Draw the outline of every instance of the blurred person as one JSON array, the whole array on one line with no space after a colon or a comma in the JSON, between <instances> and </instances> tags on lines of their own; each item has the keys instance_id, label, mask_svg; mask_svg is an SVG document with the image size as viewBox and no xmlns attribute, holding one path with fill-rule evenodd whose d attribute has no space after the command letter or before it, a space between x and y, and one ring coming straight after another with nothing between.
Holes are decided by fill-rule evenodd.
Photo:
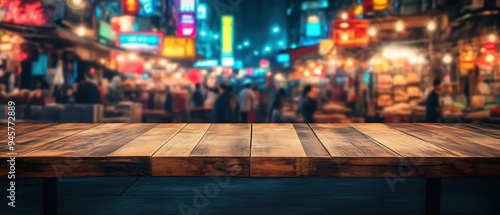
<instances>
[{"instance_id":1,"label":"blurred person","mask_svg":"<svg viewBox=\"0 0 500 215\"><path fill-rule=\"evenodd\" d=\"M170 86L166 86L165 89L165 94L166 98L165 99L165 103L164 108L165 106L165 111L168 113L173 113L174 108L173 105L173 96L171 91Z\"/></svg>"},{"instance_id":2,"label":"blurred person","mask_svg":"<svg viewBox=\"0 0 500 215\"><path fill-rule=\"evenodd\" d=\"M87 76L83 74L79 75L76 79L76 83L74 87L75 91L73 95L74 95L75 102L81 104L102 104L102 98L101 98L99 90L96 84L89 80Z\"/></svg>"},{"instance_id":3,"label":"blurred person","mask_svg":"<svg viewBox=\"0 0 500 215\"><path fill-rule=\"evenodd\" d=\"M311 88L308 93L306 97L304 99L302 103L301 110L301 114L303 115L305 124L306 123L313 123L315 122L314 118L314 114L317 109L318 104L317 101L319 94L318 89L314 88Z\"/></svg>"},{"instance_id":4,"label":"blurred person","mask_svg":"<svg viewBox=\"0 0 500 215\"><path fill-rule=\"evenodd\" d=\"M248 122L248 116L249 112L253 109L255 103L256 103L255 99L255 95L251 89L251 81L249 80L245 80L243 84L244 88L240 91L238 100L239 106L240 116L240 120L243 124Z\"/></svg>"},{"instance_id":5,"label":"blurred person","mask_svg":"<svg viewBox=\"0 0 500 215\"><path fill-rule=\"evenodd\" d=\"M227 89L226 89L230 94L230 102L232 114L232 118L233 122L236 122L238 118L238 101L237 97L233 92L234 89L232 85L227 85Z\"/></svg>"},{"instance_id":6,"label":"blurred person","mask_svg":"<svg viewBox=\"0 0 500 215\"><path fill-rule=\"evenodd\" d=\"M426 102L426 121L429 123L435 123L439 122L441 116L440 112L441 112L440 108L439 99L439 92L441 89L441 80L436 78L433 82L433 89L429 94L427 97Z\"/></svg>"},{"instance_id":7,"label":"blurred person","mask_svg":"<svg viewBox=\"0 0 500 215\"><path fill-rule=\"evenodd\" d=\"M299 116L302 112L302 105L307 97L309 93L312 89L312 86L310 85L305 85L301 94L297 104L296 115Z\"/></svg>"},{"instance_id":8,"label":"blurred person","mask_svg":"<svg viewBox=\"0 0 500 215\"><path fill-rule=\"evenodd\" d=\"M267 97L267 93L263 90L259 92L258 93L258 98L257 96L258 103L257 107L255 111L255 118L256 116L255 122L263 123L268 121L268 114L269 102Z\"/></svg>"},{"instance_id":9,"label":"blurred person","mask_svg":"<svg viewBox=\"0 0 500 215\"><path fill-rule=\"evenodd\" d=\"M209 89L207 93L207 98L206 98L204 103L205 107L212 109L214 108L214 104L217 98L219 93L219 89Z\"/></svg>"},{"instance_id":10,"label":"blurred person","mask_svg":"<svg viewBox=\"0 0 500 215\"><path fill-rule=\"evenodd\" d=\"M192 102L194 107L203 107L204 105L204 101L202 92L201 87L202 86L198 83L195 85L195 89L193 93L192 94Z\"/></svg>"},{"instance_id":11,"label":"blurred person","mask_svg":"<svg viewBox=\"0 0 500 215\"><path fill-rule=\"evenodd\" d=\"M283 111L285 100L285 90L283 89L279 89L271 105L271 108L269 112L270 114L270 119L269 119L271 123L281 123L286 121L283 117Z\"/></svg>"},{"instance_id":12,"label":"blurred person","mask_svg":"<svg viewBox=\"0 0 500 215\"><path fill-rule=\"evenodd\" d=\"M109 101L114 104L118 103L122 101L124 96L124 88L123 83L121 77L117 75L113 77L112 82L108 85L107 96Z\"/></svg>"},{"instance_id":13,"label":"blurred person","mask_svg":"<svg viewBox=\"0 0 500 215\"><path fill-rule=\"evenodd\" d=\"M231 99L232 95L231 90L232 88L223 84L222 83L219 87L219 95L216 100L214 105L213 116L213 122L216 123L228 123L233 122L233 117L231 103Z\"/></svg>"}]
</instances>

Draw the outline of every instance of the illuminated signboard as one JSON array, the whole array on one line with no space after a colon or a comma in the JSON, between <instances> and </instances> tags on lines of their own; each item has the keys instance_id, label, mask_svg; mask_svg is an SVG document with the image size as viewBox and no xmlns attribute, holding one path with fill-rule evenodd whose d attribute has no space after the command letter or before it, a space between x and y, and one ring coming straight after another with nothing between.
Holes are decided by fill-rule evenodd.
<instances>
[{"instance_id":1,"label":"illuminated signboard","mask_svg":"<svg viewBox=\"0 0 500 215\"><path fill-rule=\"evenodd\" d=\"M210 60L203 60L197 61L194 65L194 67L199 68L211 68L218 65L218 61L214 59Z\"/></svg>"},{"instance_id":2,"label":"illuminated signboard","mask_svg":"<svg viewBox=\"0 0 500 215\"><path fill-rule=\"evenodd\" d=\"M138 0L123 0L123 12L124 14L133 15L137 15L139 12L139 4Z\"/></svg>"},{"instance_id":3,"label":"illuminated signboard","mask_svg":"<svg viewBox=\"0 0 500 215\"><path fill-rule=\"evenodd\" d=\"M175 58L195 58L196 56L196 50L195 39L191 38L181 37L165 37L163 41L163 48L162 55L166 57Z\"/></svg>"},{"instance_id":4,"label":"illuminated signboard","mask_svg":"<svg viewBox=\"0 0 500 215\"><path fill-rule=\"evenodd\" d=\"M359 46L363 47L368 45L368 37L367 33L368 21L366 20L351 20L347 21L335 21L333 28L333 38L335 46Z\"/></svg>"},{"instance_id":5,"label":"illuminated signboard","mask_svg":"<svg viewBox=\"0 0 500 215\"><path fill-rule=\"evenodd\" d=\"M233 16L227 15L223 16L222 17L222 41L221 39L222 47L222 56L232 56L233 52L233 27L234 21Z\"/></svg>"},{"instance_id":6,"label":"illuminated signboard","mask_svg":"<svg viewBox=\"0 0 500 215\"><path fill-rule=\"evenodd\" d=\"M195 7L196 3L195 5L196 0L180 0L180 11L183 12L195 12Z\"/></svg>"},{"instance_id":7,"label":"illuminated signboard","mask_svg":"<svg viewBox=\"0 0 500 215\"><path fill-rule=\"evenodd\" d=\"M99 36L102 43L106 44L110 43L114 44L116 39L116 32L112 29L111 25L103 21L100 21L99 24Z\"/></svg>"},{"instance_id":8,"label":"illuminated signboard","mask_svg":"<svg viewBox=\"0 0 500 215\"><path fill-rule=\"evenodd\" d=\"M119 33L117 41L117 46L124 49L138 51L161 51L163 46L162 47L162 43L163 33L143 32L130 32L126 33Z\"/></svg>"},{"instance_id":9,"label":"illuminated signboard","mask_svg":"<svg viewBox=\"0 0 500 215\"><path fill-rule=\"evenodd\" d=\"M149 16L154 15L155 11L155 4L156 4L155 0L139 0L140 7L139 14L142 16Z\"/></svg>"},{"instance_id":10,"label":"illuminated signboard","mask_svg":"<svg viewBox=\"0 0 500 215\"><path fill-rule=\"evenodd\" d=\"M316 37L321 36L322 31L321 26L320 18L318 16L314 15L307 17L306 34L306 36L312 37Z\"/></svg>"},{"instance_id":11,"label":"illuminated signboard","mask_svg":"<svg viewBox=\"0 0 500 215\"><path fill-rule=\"evenodd\" d=\"M178 20L177 29L177 35L181 37L190 37L194 38L197 36L196 25L196 9L195 11L196 1L194 0L178 0L179 10L180 11Z\"/></svg>"},{"instance_id":12,"label":"illuminated signboard","mask_svg":"<svg viewBox=\"0 0 500 215\"><path fill-rule=\"evenodd\" d=\"M14 23L20 25L28 25L41 26L48 25L47 19L45 17L45 12L40 1L38 0L0 0L0 22Z\"/></svg>"},{"instance_id":13,"label":"illuminated signboard","mask_svg":"<svg viewBox=\"0 0 500 215\"><path fill-rule=\"evenodd\" d=\"M207 5L204 3L200 3L197 9L197 18L201 20L205 20L207 17Z\"/></svg>"}]
</instances>

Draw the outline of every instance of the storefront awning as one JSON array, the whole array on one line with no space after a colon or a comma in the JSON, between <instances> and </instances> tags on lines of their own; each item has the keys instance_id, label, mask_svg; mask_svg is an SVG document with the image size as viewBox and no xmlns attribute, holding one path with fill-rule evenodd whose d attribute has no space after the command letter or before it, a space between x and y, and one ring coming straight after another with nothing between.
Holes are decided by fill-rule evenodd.
<instances>
[{"instance_id":1,"label":"storefront awning","mask_svg":"<svg viewBox=\"0 0 500 215\"><path fill-rule=\"evenodd\" d=\"M311 46L301 47L294 49L288 49L279 51L278 54L289 54L290 58L290 62L295 62L295 61L307 58L316 58L320 57L319 52L319 45L315 45Z\"/></svg>"}]
</instances>

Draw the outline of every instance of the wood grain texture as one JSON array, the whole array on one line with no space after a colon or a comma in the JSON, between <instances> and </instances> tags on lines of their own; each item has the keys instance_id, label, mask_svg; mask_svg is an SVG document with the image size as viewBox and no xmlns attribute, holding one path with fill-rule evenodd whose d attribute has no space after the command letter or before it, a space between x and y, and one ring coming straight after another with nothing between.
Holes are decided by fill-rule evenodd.
<instances>
[{"instance_id":1,"label":"wood grain texture","mask_svg":"<svg viewBox=\"0 0 500 215\"><path fill-rule=\"evenodd\" d=\"M464 124L462 128L466 127L473 131L495 137L500 139L500 128L493 126L485 124Z\"/></svg>"},{"instance_id":2,"label":"wood grain texture","mask_svg":"<svg viewBox=\"0 0 500 215\"><path fill-rule=\"evenodd\" d=\"M53 143L49 144L26 155L26 156L47 157L61 156L72 157L104 157L147 131L153 127L153 124L124 124L119 123L115 124L103 124L81 132L77 134Z\"/></svg>"},{"instance_id":3,"label":"wood grain texture","mask_svg":"<svg viewBox=\"0 0 500 215\"><path fill-rule=\"evenodd\" d=\"M315 132L318 138L328 151L332 157L377 157L400 158L400 156L381 145L369 139L369 138L359 131L347 124L311 124L311 127Z\"/></svg>"},{"instance_id":4,"label":"wood grain texture","mask_svg":"<svg viewBox=\"0 0 500 215\"><path fill-rule=\"evenodd\" d=\"M329 158L330 154L328 153L323 145L320 141L316 136L316 135L308 124L293 124L294 127L304 150L304 151L308 157L324 157Z\"/></svg>"},{"instance_id":5,"label":"wood grain texture","mask_svg":"<svg viewBox=\"0 0 500 215\"><path fill-rule=\"evenodd\" d=\"M14 130L10 130L15 132L15 136L16 138L24 135L29 134L48 127L56 125L56 123L15 123L14 121L15 125L11 126ZM8 140L6 136L4 138L2 135L2 141L0 142L7 142ZM5 128L1 130L7 132L7 124L5 124Z\"/></svg>"},{"instance_id":6,"label":"wood grain texture","mask_svg":"<svg viewBox=\"0 0 500 215\"><path fill-rule=\"evenodd\" d=\"M190 155L190 157L244 157L248 158L250 156L251 124L213 124L207 131L204 136L198 144Z\"/></svg>"},{"instance_id":7,"label":"wood grain texture","mask_svg":"<svg viewBox=\"0 0 500 215\"><path fill-rule=\"evenodd\" d=\"M307 145L315 142L306 142L302 143L297 132L293 124L253 124L252 135L252 149L250 163L250 175L254 177L274 176L297 177L305 176L309 175L309 159L303 144ZM315 147L314 145L309 148Z\"/></svg>"},{"instance_id":8,"label":"wood grain texture","mask_svg":"<svg viewBox=\"0 0 500 215\"><path fill-rule=\"evenodd\" d=\"M500 143L499 139L480 133L458 128L453 125L443 124L435 125L437 124L420 124L430 130L439 130L444 132L450 135L453 135L459 137L465 141L471 142L485 146L486 146L495 150L500 151Z\"/></svg>"},{"instance_id":9,"label":"wood grain texture","mask_svg":"<svg viewBox=\"0 0 500 215\"><path fill-rule=\"evenodd\" d=\"M442 148L436 146L430 143L409 135L383 124L350 124L351 126L360 131L379 143L382 144L391 150L405 158L420 157L426 158L433 157L448 158L457 156L446 150Z\"/></svg>"},{"instance_id":10,"label":"wood grain texture","mask_svg":"<svg viewBox=\"0 0 500 215\"><path fill-rule=\"evenodd\" d=\"M100 125L98 124L77 123L79 124L60 124L51 126L32 132L26 134L18 137L16 136L15 142L16 144L15 151L18 157L25 155L25 154L36 150L47 145L55 141L61 140L77 133L82 132L91 128ZM3 143L0 147L0 151L7 151L8 145ZM6 154L0 154L0 157L6 157Z\"/></svg>"},{"instance_id":11,"label":"wood grain texture","mask_svg":"<svg viewBox=\"0 0 500 215\"><path fill-rule=\"evenodd\" d=\"M143 156L150 157L162 146L183 128L187 125L185 124L159 124L154 127L148 131L119 148L106 156L110 157Z\"/></svg>"},{"instance_id":12,"label":"wood grain texture","mask_svg":"<svg viewBox=\"0 0 500 215\"><path fill-rule=\"evenodd\" d=\"M391 124L390 126L407 134L411 135L445 149L461 157L500 157L500 151L494 149L482 144L480 141L471 141L465 138L460 135L449 134L445 128L435 129L430 129L427 127L420 124Z\"/></svg>"},{"instance_id":13,"label":"wood grain texture","mask_svg":"<svg viewBox=\"0 0 500 215\"><path fill-rule=\"evenodd\" d=\"M154 154L153 153L153 158L160 157L188 157L203 137L211 125L209 124L189 124L186 126L172 138L166 143Z\"/></svg>"}]
</instances>

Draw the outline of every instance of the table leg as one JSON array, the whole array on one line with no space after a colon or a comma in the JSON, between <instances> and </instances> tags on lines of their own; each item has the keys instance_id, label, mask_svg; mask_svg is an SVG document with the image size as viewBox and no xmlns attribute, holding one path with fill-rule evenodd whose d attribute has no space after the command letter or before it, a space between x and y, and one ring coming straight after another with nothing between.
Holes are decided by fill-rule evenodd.
<instances>
[{"instance_id":1,"label":"table leg","mask_svg":"<svg viewBox=\"0 0 500 215\"><path fill-rule=\"evenodd\" d=\"M56 215L57 213L57 178L43 178L43 205L44 215Z\"/></svg>"},{"instance_id":2,"label":"table leg","mask_svg":"<svg viewBox=\"0 0 500 215\"><path fill-rule=\"evenodd\" d=\"M440 209L441 203L441 179L439 178L426 178L426 215L439 215L441 211L441 207Z\"/></svg>"}]
</instances>

